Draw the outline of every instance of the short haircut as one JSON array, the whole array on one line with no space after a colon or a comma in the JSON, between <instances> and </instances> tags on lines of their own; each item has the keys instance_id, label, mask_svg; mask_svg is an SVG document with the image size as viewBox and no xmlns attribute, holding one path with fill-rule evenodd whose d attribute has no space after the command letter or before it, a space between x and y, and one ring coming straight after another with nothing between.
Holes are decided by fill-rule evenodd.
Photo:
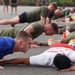
<instances>
[{"instance_id":1,"label":"short haircut","mask_svg":"<svg viewBox=\"0 0 75 75\"><path fill-rule=\"evenodd\" d=\"M62 4L59 6L64 8L62 9L65 9L65 5L63 4Z\"/></svg>"},{"instance_id":2,"label":"short haircut","mask_svg":"<svg viewBox=\"0 0 75 75\"><path fill-rule=\"evenodd\" d=\"M52 2L48 5L53 5L57 10L57 3L56 2Z\"/></svg>"},{"instance_id":3,"label":"short haircut","mask_svg":"<svg viewBox=\"0 0 75 75\"><path fill-rule=\"evenodd\" d=\"M23 39L32 38L31 34L30 34L25 31L21 31L18 33L17 34L15 38L17 40L21 38Z\"/></svg>"},{"instance_id":4,"label":"short haircut","mask_svg":"<svg viewBox=\"0 0 75 75\"><path fill-rule=\"evenodd\" d=\"M61 54L57 54L54 58L53 62L56 67L61 70L62 69L66 69L70 67L71 66L71 62L69 58L66 56Z\"/></svg>"},{"instance_id":5,"label":"short haircut","mask_svg":"<svg viewBox=\"0 0 75 75\"><path fill-rule=\"evenodd\" d=\"M56 33L58 33L58 25L55 23L51 23L51 26Z\"/></svg>"}]
</instances>

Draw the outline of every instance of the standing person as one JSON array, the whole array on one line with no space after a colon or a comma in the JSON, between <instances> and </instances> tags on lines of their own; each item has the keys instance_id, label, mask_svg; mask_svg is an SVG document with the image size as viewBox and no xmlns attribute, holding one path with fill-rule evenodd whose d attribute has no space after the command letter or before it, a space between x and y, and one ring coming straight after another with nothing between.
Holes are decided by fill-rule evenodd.
<instances>
[{"instance_id":1,"label":"standing person","mask_svg":"<svg viewBox=\"0 0 75 75\"><path fill-rule=\"evenodd\" d=\"M12 54L14 52L24 52L24 53L30 48L32 41L32 36L26 32L24 31L19 32L16 36L15 39L14 39L10 37L4 36L5 37L0 37L0 60L4 58L3 57L9 54Z\"/></svg>"},{"instance_id":2,"label":"standing person","mask_svg":"<svg viewBox=\"0 0 75 75\"><path fill-rule=\"evenodd\" d=\"M65 10L65 5L60 5L60 7L56 8L62 11L64 8Z\"/></svg>"},{"instance_id":3,"label":"standing person","mask_svg":"<svg viewBox=\"0 0 75 75\"><path fill-rule=\"evenodd\" d=\"M10 0L11 8L11 15L13 15L13 8L15 8L15 14L17 14L17 10L18 0Z\"/></svg>"},{"instance_id":4,"label":"standing person","mask_svg":"<svg viewBox=\"0 0 75 75\"><path fill-rule=\"evenodd\" d=\"M59 70L68 71L74 71L75 70L75 66L71 64L75 62L75 54L74 47L73 49L70 45L66 44L57 43L52 45L51 45L49 49L40 54L28 57L29 58L20 58L12 59L4 61L1 61L0 64L18 64L33 65L43 66L50 67L55 67L59 69ZM74 44L75 47L75 42L73 42Z\"/></svg>"},{"instance_id":5,"label":"standing person","mask_svg":"<svg viewBox=\"0 0 75 75\"><path fill-rule=\"evenodd\" d=\"M3 11L5 15L5 12L8 13L8 10L9 0L4 0L3 5L4 3L4 6Z\"/></svg>"},{"instance_id":6,"label":"standing person","mask_svg":"<svg viewBox=\"0 0 75 75\"><path fill-rule=\"evenodd\" d=\"M28 12L24 12L18 16L15 17L11 19L3 20L0 21L0 25L5 25L10 24L14 25L15 24L28 22L29 23L41 20L43 22L46 24L52 23L51 22L51 18L53 17L54 13L54 12L57 8L57 6L56 2L53 2L48 5L50 6L44 6L40 7Z\"/></svg>"}]
</instances>

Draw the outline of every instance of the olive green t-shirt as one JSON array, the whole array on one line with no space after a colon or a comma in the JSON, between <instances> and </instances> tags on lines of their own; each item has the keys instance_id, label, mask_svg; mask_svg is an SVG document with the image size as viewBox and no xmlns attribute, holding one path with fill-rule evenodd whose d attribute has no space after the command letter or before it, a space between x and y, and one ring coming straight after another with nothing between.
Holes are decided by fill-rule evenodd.
<instances>
[{"instance_id":1,"label":"olive green t-shirt","mask_svg":"<svg viewBox=\"0 0 75 75\"><path fill-rule=\"evenodd\" d=\"M31 33L31 34L34 40L36 38L43 33L44 29L44 23L40 21L35 22L31 23L31 24L33 28L33 31L35 32ZM20 31L24 30L27 26L26 26L21 29L20 30Z\"/></svg>"},{"instance_id":2,"label":"olive green t-shirt","mask_svg":"<svg viewBox=\"0 0 75 75\"><path fill-rule=\"evenodd\" d=\"M33 27L34 33L31 33L31 34L33 37L33 39L37 37L43 33L44 29L44 24L40 21L36 22L31 23L32 27ZM20 29L16 29L12 27L13 28L9 28L1 30L0 31L0 36L9 36L13 38L15 38L17 33L23 30L24 30L24 28L28 27L26 26Z\"/></svg>"},{"instance_id":3,"label":"olive green t-shirt","mask_svg":"<svg viewBox=\"0 0 75 75\"><path fill-rule=\"evenodd\" d=\"M60 18L65 17L65 15L69 15L70 11L70 9L63 9L61 15L59 16L53 16L52 19L53 20ZM59 9L59 8L58 7L58 9Z\"/></svg>"},{"instance_id":4,"label":"olive green t-shirt","mask_svg":"<svg viewBox=\"0 0 75 75\"><path fill-rule=\"evenodd\" d=\"M29 12L26 12L27 19L28 23L35 22L35 21L39 21L40 20L40 16L45 17L47 17L48 11L48 7L47 6L44 6L37 8Z\"/></svg>"},{"instance_id":5,"label":"olive green t-shirt","mask_svg":"<svg viewBox=\"0 0 75 75\"><path fill-rule=\"evenodd\" d=\"M31 23L31 24L33 28L34 32L30 34L33 36L33 39L36 38L44 32L44 23L43 23L40 21L36 22Z\"/></svg>"},{"instance_id":6,"label":"olive green t-shirt","mask_svg":"<svg viewBox=\"0 0 75 75\"><path fill-rule=\"evenodd\" d=\"M70 11L70 9L63 9L61 15L58 17L64 17L65 15L69 15Z\"/></svg>"},{"instance_id":7,"label":"olive green t-shirt","mask_svg":"<svg viewBox=\"0 0 75 75\"><path fill-rule=\"evenodd\" d=\"M71 32L66 38L67 39L62 40L61 43L69 43L70 40L75 38L75 32Z\"/></svg>"}]
</instances>

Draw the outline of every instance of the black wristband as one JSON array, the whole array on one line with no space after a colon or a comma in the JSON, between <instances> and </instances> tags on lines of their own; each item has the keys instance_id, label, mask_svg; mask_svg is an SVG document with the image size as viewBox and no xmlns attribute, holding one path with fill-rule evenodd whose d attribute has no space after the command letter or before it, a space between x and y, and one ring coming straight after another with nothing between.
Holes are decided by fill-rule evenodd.
<instances>
[{"instance_id":1,"label":"black wristband","mask_svg":"<svg viewBox=\"0 0 75 75\"><path fill-rule=\"evenodd\" d=\"M42 43L40 43L40 46L42 46Z\"/></svg>"}]
</instances>

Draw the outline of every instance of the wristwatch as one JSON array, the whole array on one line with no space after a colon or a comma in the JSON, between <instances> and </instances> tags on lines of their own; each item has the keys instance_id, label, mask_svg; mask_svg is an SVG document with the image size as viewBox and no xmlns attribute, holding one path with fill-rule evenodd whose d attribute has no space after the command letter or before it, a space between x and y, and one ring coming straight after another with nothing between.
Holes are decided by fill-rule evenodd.
<instances>
[{"instance_id":1,"label":"wristwatch","mask_svg":"<svg viewBox=\"0 0 75 75\"><path fill-rule=\"evenodd\" d=\"M40 46L42 46L42 43L40 43Z\"/></svg>"}]
</instances>

